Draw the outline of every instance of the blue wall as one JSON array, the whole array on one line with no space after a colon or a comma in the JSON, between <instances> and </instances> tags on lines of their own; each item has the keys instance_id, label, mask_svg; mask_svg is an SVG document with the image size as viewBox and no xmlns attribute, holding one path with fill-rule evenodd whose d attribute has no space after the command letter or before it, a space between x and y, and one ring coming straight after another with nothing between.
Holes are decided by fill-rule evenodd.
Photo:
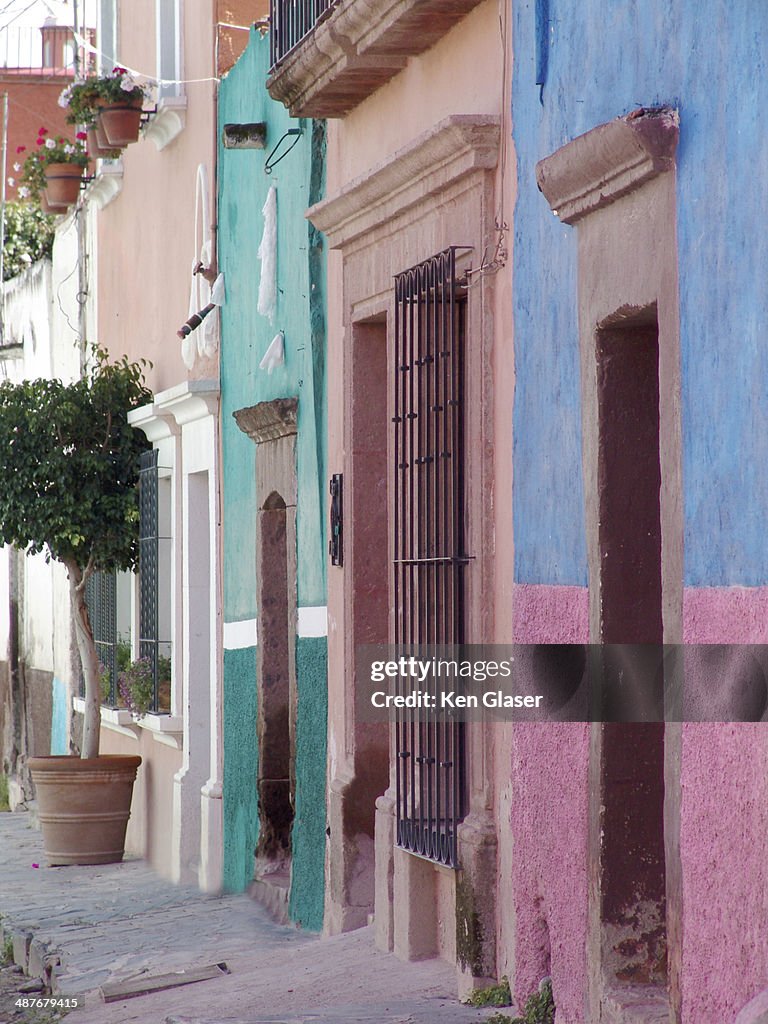
<instances>
[{"instance_id":1,"label":"blue wall","mask_svg":"<svg viewBox=\"0 0 768 1024\"><path fill-rule=\"evenodd\" d=\"M226 277L227 302L222 310L221 388L224 495L224 617L227 624L256 618L256 445L236 427L233 411L279 397L298 397L297 474L297 596L299 606L324 605L326 532L324 511L326 446L325 379L325 257L322 237L304 216L307 207L322 197L325 139L323 123L290 119L284 107L272 101L264 89L269 65L269 39L253 31L248 48L220 86L219 124L267 122L266 150L219 150L219 264ZM327 683L325 638L297 638L296 798L292 842L291 917L305 928L322 928L324 884ZM256 648L224 651L224 871L227 888L241 890L252 880L254 851L258 837L256 718ZM273 323L256 312L261 266L256 257L264 228L262 210L270 186L277 187L277 307ZM289 128L303 129L297 144L268 176L264 169L267 156ZM257 365L278 330L285 332L285 365L268 374Z\"/></svg>"},{"instance_id":2,"label":"blue wall","mask_svg":"<svg viewBox=\"0 0 768 1024\"><path fill-rule=\"evenodd\" d=\"M52 709L50 754L55 755L64 755L69 753L68 737L69 693L67 684L54 676L52 683Z\"/></svg>"},{"instance_id":3,"label":"blue wall","mask_svg":"<svg viewBox=\"0 0 768 1024\"><path fill-rule=\"evenodd\" d=\"M768 139L760 117L768 97L765 40L768 36L768 5L686 0L530 0L513 3L514 74L512 103L519 189L515 220L515 292L516 400L514 413L516 578L519 582L586 584L581 454L575 229L559 224L535 186L535 163L576 136L640 106L671 105L680 111L677 188L681 334L685 581L689 586L752 585L768 583L768 549L763 536L768 497L768 447L766 443L768 347L762 341L762 312L768 236L761 228L764 203L756 178L768 164ZM548 5L550 18L537 39L536 22ZM536 83L543 56L548 60L544 89Z\"/></svg>"}]
</instances>

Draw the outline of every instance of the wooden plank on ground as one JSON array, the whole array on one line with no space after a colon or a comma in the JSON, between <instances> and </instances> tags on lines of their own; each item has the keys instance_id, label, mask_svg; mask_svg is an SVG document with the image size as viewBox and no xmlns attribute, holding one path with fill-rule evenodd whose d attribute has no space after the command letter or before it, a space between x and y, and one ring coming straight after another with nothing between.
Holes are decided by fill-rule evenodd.
<instances>
[{"instance_id":1,"label":"wooden plank on ground","mask_svg":"<svg viewBox=\"0 0 768 1024\"><path fill-rule=\"evenodd\" d=\"M99 990L104 1002L109 1003L211 979L231 973L226 962L158 975L143 975L104 985Z\"/></svg>"}]
</instances>

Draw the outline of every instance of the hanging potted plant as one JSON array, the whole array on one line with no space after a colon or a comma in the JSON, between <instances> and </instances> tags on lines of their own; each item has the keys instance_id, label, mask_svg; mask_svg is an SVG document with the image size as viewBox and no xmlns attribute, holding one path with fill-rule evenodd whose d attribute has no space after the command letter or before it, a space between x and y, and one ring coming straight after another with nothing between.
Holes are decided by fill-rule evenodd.
<instances>
[{"instance_id":1,"label":"hanging potted plant","mask_svg":"<svg viewBox=\"0 0 768 1024\"><path fill-rule=\"evenodd\" d=\"M118 149L138 140L143 104L152 84L139 85L125 67L115 66L109 75L91 76L66 88L61 94L60 103L69 109L68 120L73 123L93 126L100 148Z\"/></svg>"},{"instance_id":2,"label":"hanging potted plant","mask_svg":"<svg viewBox=\"0 0 768 1024\"><path fill-rule=\"evenodd\" d=\"M101 103L99 83L101 80L99 76L91 75L80 81L69 84L61 93L58 102L60 107L67 109L66 122L79 127L86 131L88 152L93 158L114 159L119 157L121 149L109 144L101 126L98 116Z\"/></svg>"},{"instance_id":3,"label":"hanging potted plant","mask_svg":"<svg viewBox=\"0 0 768 1024\"><path fill-rule=\"evenodd\" d=\"M90 376L69 384L49 379L0 384L0 467L4 484L0 492L0 541L35 554L42 551L65 566L68 574L76 641L85 683L85 710L81 755L30 758L47 858L51 864L107 864L122 858L133 783L141 759L136 756L99 756L101 671L85 598L85 585L94 572L134 569L138 556L138 465L140 453L149 446L144 434L127 423L127 412L151 400L139 365L123 360L111 364L103 351L97 350Z\"/></svg>"},{"instance_id":4,"label":"hanging potted plant","mask_svg":"<svg viewBox=\"0 0 768 1024\"><path fill-rule=\"evenodd\" d=\"M111 75L102 77L99 82L100 101L99 121L108 142L111 146L124 146L138 140L143 106L149 86L139 85L132 77L125 68L116 66Z\"/></svg>"},{"instance_id":5,"label":"hanging potted plant","mask_svg":"<svg viewBox=\"0 0 768 1024\"><path fill-rule=\"evenodd\" d=\"M25 197L44 199L49 208L46 212L62 212L77 201L83 175L88 163L88 155L84 145L85 133L80 131L74 141L59 137L50 136L46 127L38 129L37 147L25 160L21 176Z\"/></svg>"}]
</instances>

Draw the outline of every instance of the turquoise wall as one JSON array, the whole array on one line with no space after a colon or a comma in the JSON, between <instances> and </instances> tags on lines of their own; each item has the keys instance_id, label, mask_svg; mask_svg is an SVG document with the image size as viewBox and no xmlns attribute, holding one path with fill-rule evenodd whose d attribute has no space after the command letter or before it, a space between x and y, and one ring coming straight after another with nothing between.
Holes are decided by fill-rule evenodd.
<instances>
[{"instance_id":1,"label":"turquoise wall","mask_svg":"<svg viewBox=\"0 0 768 1024\"><path fill-rule=\"evenodd\" d=\"M54 676L52 683L52 710L50 755L64 755L69 753L67 731L69 708L69 701L67 684Z\"/></svg>"},{"instance_id":2,"label":"turquoise wall","mask_svg":"<svg viewBox=\"0 0 768 1024\"><path fill-rule=\"evenodd\" d=\"M221 385L222 406L224 570L224 616L227 623L256 618L256 445L238 429L232 415L235 410L280 397L298 397L297 476L297 599L300 607L326 604L325 551L326 434L325 429L325 257L322 237L304 217L307 207L322 197L325 138L323 122L291 119L283 106L272 101L264 89L269 65L269 39L253 31L248 48L220 85L219 124L265 122L268 128L265 150L227 150L220 145L218 157L219 217L219 267L225 273L227 300L222 310ZM292 837L293 871L290 910L293 920L310 929L321 928L324 884L327 687L325 638L298 638L297 643L297 686L296 813ZM240 891L251 881L258 828L256 793L256 653L254 648L224 651L224 867L226 887ZM256 311L261 267L256 255L264 229L262 210L270 186L277 187L277 308L272 323ZM289 128L303 129L297 144L269 174L265 173L266 157ZM269 374L258 365L276 332L285 333L285 364Z\"/></svg>"},{"instance_id":3,"label":"turquoise wall","mask_svg":"<svg viewBox=\"0 0 768 1024\"><path fill-rule=\"evenodd\" d=\"M291 918L306 929L321 930L323 921L325 846L326 842L325 785L327 702L325 683L327 676L327 644L325 638L299 638L297 642L297 676L300 681L301 691L297 712L296 735L296 778L295 815L292 841L293 869L289 908Z\"/></svg>"},{"instance_id":4,"label":"turquoise wall","mask_svg":"<svg viewBox=\"0 0 768 1024\"><path fill-rule=\"evenodd\" d=\"M254 853L258 836L258 818L256 796L257 766L257 752L255 740L256 718L256 653L253 647L246 650L224 651L224 767L223 790L224 822L224 887L230 891L243 891L253 879Z\"/></svg>"}]
</instances>

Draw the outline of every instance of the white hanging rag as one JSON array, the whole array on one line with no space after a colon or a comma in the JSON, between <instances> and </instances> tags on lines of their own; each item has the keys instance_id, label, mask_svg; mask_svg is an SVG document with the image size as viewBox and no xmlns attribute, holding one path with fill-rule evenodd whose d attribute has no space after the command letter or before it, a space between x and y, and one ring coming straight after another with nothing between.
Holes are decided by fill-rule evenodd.
<instances>
[{"instance_id":1,"label":"white hanging rag","mask_svg":"<svg viewBox=\"0 0 768 1024\"><path fill-rule=\"evenodd\" d=\"M274 320L277 296L277 190L274 184L269 189L262 211L264 219L264 229L262 239L256 256L261 262L261 273L258 296L257 309L259 314L269 319L271 324Z\"/></svg>"},{"instance_id":2,"label":"white hanging rag","mask_svg":"<svg viewBox=\"0 0 768 1024\"><path fill-rule=\"evenodd\" d=\"M266 351L259 365L259 369L266 369L269 375L275 367L283 365L285 361L284 354L284 332L280 331L273 339Z\"/></svg>"},{"instance_id":3,"label":"white hanging rag","mask_svg":"<svg viewBox=\"0 0 768 1024\"><path fill-rule=\"evenodd\" d=\"M214 285L221 283L219 290L222 299L219 303L213 298L211 286L202 274L194 272L199 263L207 268L211 266L213 255L213 236L211 231L208 198L208 178L206 165L200 164L197 169L196 176L194 255L192 264L189 310L189 317L200 311L213 301L218 307L223 304L223 278L220 274ZM216 307L206 318L199 329L182 340L182 358L188 369L192 369L197 355L211 357L217 352L219 337L219 311Z\"/></svg>"}]
</instances>

